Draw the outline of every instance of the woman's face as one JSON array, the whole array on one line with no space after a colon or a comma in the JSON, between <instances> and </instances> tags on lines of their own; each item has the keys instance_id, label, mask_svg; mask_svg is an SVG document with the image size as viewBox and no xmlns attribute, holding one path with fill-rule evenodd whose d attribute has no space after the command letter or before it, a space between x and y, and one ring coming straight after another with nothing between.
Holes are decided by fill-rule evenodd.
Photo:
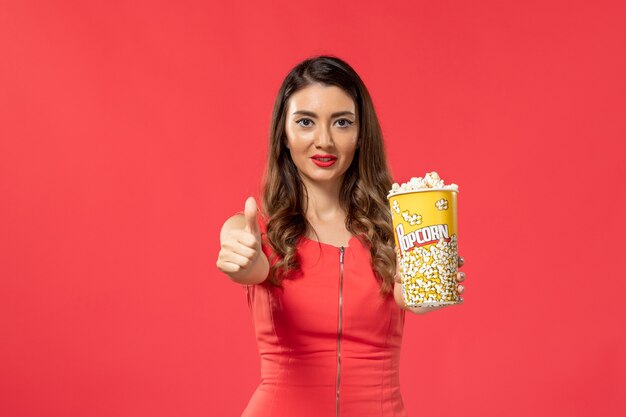
<instances>
[{"instance_id":1,"label":"woman's face","mask_svg":"<svg viewBox=\"0 0 626 417\"><path fill-rule=\"evenodd\" d=\"M298 91L291 96L286 107L286 125L287 147L304 183L318 183L326 185L338 185L352 162L358 141L358 128L355 104L351 97L340 88L335 86L327 86L320 84L313 84Z\"/></svg>"}]
</instances>

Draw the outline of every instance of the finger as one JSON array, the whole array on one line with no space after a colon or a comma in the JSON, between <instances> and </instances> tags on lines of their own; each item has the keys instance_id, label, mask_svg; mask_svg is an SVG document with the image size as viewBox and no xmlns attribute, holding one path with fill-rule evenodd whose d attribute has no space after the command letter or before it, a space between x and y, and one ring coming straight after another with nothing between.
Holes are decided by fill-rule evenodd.
<instances>
[{"instance_id":1,"label":"finger","mask_svg":"<svg viewBox=\"0 0 626 417\"><path fill-rule=\"evenodd\" d=\"M245 230L251 233L255 234L258 232L257 213L258 208L255 200L253 196L250 196L246 201L244 211L245 219L246 223Z\"/></svg>"},{"instance_id":2,"label":"finger","mask_svg":"<svg viewBox=\"0 0 626 417\"><path fill-rule=\"evenodd\" d=\"M462 294L464 291L464 286L459 284L457 287L457 290L458 294Z\"/></svg>"},{"instance_id":3,"label":"finger","mask_svg":"<svg viewBox=\"0 0 626 417\"><path fill-rule=\"evenodd\" d=\"M245 230L233 230L231 235L235 240L235 241L244 245L255 250L258 246L258 242L257 237L253 234Z\"/></svg>"},{"instance_id":4,"label":"finger","mask_svg":"<svg viewBox=\"0 0 626 417\"><path fill-rule=\"evenodd\" d=\"M233 263L221 261L218 261L217 266L220 271L227 273L232 273L237 272L241 270L240 266Z\"/></svg>"},{"instance_id":5,"label":"finger","mask_svg":"<svg viewBox=\"0 0 626 417\"><path fill-rule=\"evenodd\" d=\"M254 258L257 253L257 248L255 244L253 247L248 246L240 242L236 239L231 238L222 244L222 249L232 252L237 253L250 259ZM249 237L252 235L244 231L242 231L243 235L247 241L255 240Z\"/></svg>"},{"instance_id":6,"label":"finger","mask_svg":"<svg viewBox=\"0 0 626 417\"><path fill-rule=\"evenodd\" d=\"M229 242L228 244L224 244L223 247L224 251L240 255L250 260L251 261L255 259L258 255L258 250L254 248L249 247L241 243L237 242Z\"/></svg>"},{"instance_id":7,"label":"finger","mask_svg":"<svg viewBox=\"0 0 626 417\"><path fill-rule=\"evenodd\" d=\"M227 262L240 266L241 268L245 268L250 265L251 261L251 259L239 254L231 252L227 252L221 255L221 259L225 262Z\"/></svg>"},{"instance_id":8,"label":"finger","mask_svg":"<svg viewBox=\"0 0 626 417\"><path fill-rule=\"evenodd\" d=\"M237 242L233 245L232 251L249 259L252 260L257 256L258 252L255 248L247 246L241 243Z\"/></svg>"},{"instance_id":9,"label":"finger","mask_svg":"<svg viewBox=\"0 0 626 417\"><path fill-rule=\"evenodd\" d=\"M465 280L465 273L463 272L457 272L456 280L459 282L461 282Z\"/></svg>"},{"instance_id":10,"label":"finger","mask_svg":"<svg viewBox=\"0 0 626 417\"><path fill-rule=\"evenodd\" d=\"M458 256L458 267L462 267L464 264L464 259L462 257Z\"/></svg>"},{"instance_id":11,"label":"finger","mask_svg":"<svg viewBox=\"0 0 626 417\"><path fill-rule=\"evenodd\" d=\"M446 307L446 305L443 305L439 306L425 306L419 307L421 306L410 307L406 307L412 312L418 314L423 314L442 308Z\"/></svg>"}]
</instances>

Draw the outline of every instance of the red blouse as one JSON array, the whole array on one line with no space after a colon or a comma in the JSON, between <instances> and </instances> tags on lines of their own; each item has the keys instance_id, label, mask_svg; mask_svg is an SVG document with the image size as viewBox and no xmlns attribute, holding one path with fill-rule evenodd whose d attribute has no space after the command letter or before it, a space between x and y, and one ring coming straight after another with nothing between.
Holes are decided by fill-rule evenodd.
<instances>
[{"instance_id":1,"label":"red blouse","mask_svg":"<svg viewBox=\"0 0 626 417\"><path fill-rule=\"evenodd\" d=\"M302 269L283 280L283 288L273 286L268 282L246 286L249 304L252 314L261 361L261 381L241 417L406 417L399 385L399 362L405 312L395 303L392 292L384 298L379 295L380 286L371 267L369 249L354 235L346 247L338 247L302 237L297 244L297 254ZM262 248L269 260L271 250L264 240ZM265 226L261 220L262 234Z\"/></svg>"}]
</instances>

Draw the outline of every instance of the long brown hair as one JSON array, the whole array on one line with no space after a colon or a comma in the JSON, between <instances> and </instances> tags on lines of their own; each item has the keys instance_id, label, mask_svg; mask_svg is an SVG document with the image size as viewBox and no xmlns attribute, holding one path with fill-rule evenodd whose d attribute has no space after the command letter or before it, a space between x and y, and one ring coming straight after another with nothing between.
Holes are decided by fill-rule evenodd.
<instances>
[{"instance_id":1,"label":"long brown hair","mask_svg":"<svg viewBox=\"0 0 626 417\"><path fill-rule=\"evenodd\" d=\"M267 219L266 240L273 251L275 259L270 260L269 281L276 285L291 272L300 268L296 253L296 244L311 226L306 218L303 205L306 191L289 151L286 147L285 123L288 100L295 92L314 83L341 88L354 100L358 114L357 118L359 127L358 142L353 161L344 176L339 198L341 206L347 213L346 228L354 235L364 234L371 255L372 267L381 284L381 295L385 295L392 291L396 265L396 259L390 209L386 196L392 185L392 180L387 164L382 133L370 95L363 82L353 68L338 57L324 55L307 58L291 70L282 83L275 101L270 131L270 144L263 186L263 206Z\"/></svg>"}]
</instances>

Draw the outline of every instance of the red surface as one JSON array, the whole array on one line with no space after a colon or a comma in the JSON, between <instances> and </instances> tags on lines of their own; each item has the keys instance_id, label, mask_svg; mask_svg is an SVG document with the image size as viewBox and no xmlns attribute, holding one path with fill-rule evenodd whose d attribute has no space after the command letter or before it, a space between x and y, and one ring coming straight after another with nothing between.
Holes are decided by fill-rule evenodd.
<instances>
[{"instance_id":1,"label":"red surface","mask_svg":"<svg viewBox=\"0 0 626 417\"><path fill-rule=\"evenodd\" d=\"M258 190L274 97L285 74L300 60L317 53L335 53L355 67L370 89L384 130L391 166L398 182L434 169L459 187L459 246L467 275L465 303L422 316L407 316L401 362L402 390L409 416L626 416L626 349L623 257L625 148L625 6L619 2L422 2L271 2L44 2L9 0L0 5L0 416L238 416L259 381L259 361L244 291L215 270L221 224Z\"/></svg>"}]
</instances>

